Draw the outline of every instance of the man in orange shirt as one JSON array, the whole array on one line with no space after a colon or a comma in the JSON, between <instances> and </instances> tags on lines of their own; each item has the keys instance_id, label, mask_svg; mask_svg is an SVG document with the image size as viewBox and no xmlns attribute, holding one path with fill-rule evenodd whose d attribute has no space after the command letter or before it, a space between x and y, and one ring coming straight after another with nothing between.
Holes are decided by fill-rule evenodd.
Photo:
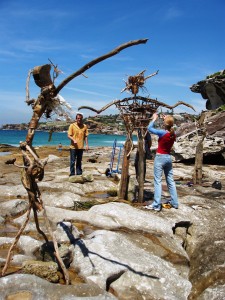
<instances>
[{"instance_id":1,"label":"man in orange shirt","mask_svg":"<svg viewBox=\"0 0 225 300\"><path fill-rule=\"evenodd\" d=\"M76 165L76 175L83 175L82 174L82 159L84 147L84 141L86 145L86 149L88 152L88 130L87 126L83 123L83 114L79 112L77 112L76 117L76 121L69 126L68 133L68 137L71 141L70 150L70 176L71 176L75 175L75 163Z\"/></svg>"}]
</instances>

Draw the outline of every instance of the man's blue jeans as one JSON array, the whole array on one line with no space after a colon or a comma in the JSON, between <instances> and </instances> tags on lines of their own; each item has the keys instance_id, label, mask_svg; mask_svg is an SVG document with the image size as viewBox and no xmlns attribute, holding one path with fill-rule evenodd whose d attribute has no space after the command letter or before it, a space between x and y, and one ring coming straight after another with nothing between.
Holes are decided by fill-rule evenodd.
<instances>
[{"instance_id":1,"label":"man's blue jeans","mask_svg":"<svg viewBox=\"0 0 225 300\"><path fill-rule=\"evenodd\" d=\"M156 154L154 162L154 200L152 206L156 208L161 208L161 204L162 184L162 172L164 171L165 176L167 185L170 195L171 199L170 202L173 207L178 208L178 200L175 182L174 183L173 174L172 163L171 156L168 154Z\"/></svg>"},{"instance_id":2,"label":"man's blue jeans","mask_svg":"<svg viewBox=\"0 0 225 300\"><path fill-rule=\"evenodd\" d=\"M80 175L82 174L82 163L83 149L70 149L70 176L71 176L75 175L75 163L76 165L76 175Z\"/></svg>"}]
</instances>

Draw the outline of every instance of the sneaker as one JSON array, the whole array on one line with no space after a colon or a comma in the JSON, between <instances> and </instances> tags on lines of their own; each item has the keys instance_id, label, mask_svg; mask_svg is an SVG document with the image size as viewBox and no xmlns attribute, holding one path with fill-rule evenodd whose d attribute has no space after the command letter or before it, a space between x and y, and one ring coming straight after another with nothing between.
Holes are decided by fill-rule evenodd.
<instances>
[{"instance_id":1,"label":"sneaker","mask_svg":"<svg viewBox=\"0 0 225 300\"><path fill-rule=\"evenodd\" d=\"M153 207L152 203L151 205L144 206L144 208L150 210L161 211L161 206L160 208L154 207Z\"/></svg>"}]
</instances>

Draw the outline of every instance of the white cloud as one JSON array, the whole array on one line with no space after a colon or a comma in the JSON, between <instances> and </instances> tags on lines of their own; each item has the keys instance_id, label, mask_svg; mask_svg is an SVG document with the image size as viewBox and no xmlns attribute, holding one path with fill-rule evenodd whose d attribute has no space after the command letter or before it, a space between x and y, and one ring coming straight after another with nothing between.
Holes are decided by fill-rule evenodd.
<instances>
[{"instance_id":1,"label":"white cloud","mask_svg":"<svg viewBox=\"0 0 225 300\"><path fill-rule=\"evenodd\" d=\"M173 7L171 7L166 11L165 15L165 19L167 20L171 20L174 19L179 18L183 15L182 11L177 8Z\"/></svg>"}]
</instances>

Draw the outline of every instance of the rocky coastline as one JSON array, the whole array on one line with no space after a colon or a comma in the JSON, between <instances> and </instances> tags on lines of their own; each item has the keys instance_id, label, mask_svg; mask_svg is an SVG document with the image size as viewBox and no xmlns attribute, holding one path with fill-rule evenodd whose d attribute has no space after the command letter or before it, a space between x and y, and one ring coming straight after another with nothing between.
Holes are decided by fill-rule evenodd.
<instances>
[{"instance_id":1,"label":"rocky coastline","mask_svg":"<svg viewBox=\"0 0 225 300\"><path fill-rule=\"evenodd\" d=\"M225 183L224 165L203 165L203 185L192 185L193 164L174 162L174 172L179 198L179 209L164 209L160 212L147 211L142 207L147 203L151 203L153 196L153 160L147 160L147 172L143 204L135 201L135 172L133 163L135 150L131 153L129 195L127 201L118 199L117 193L120 174L116 173L111 177L106 177L105 171L109 166L112 147L96 148L84 153L82 180L69 179L69 151L65 148L60 154L55 147L41 147L37 149L40 158L48 158L44 179L39 184L48 217L62 252L62 256L68 268L70 276L70 285L66 286L56 263L47 255L43 256L43 238L37 232L32 215L13 254L10 266L5 277L0 277L0 292L2 299L112 299L223 299L225 292L225 278L224 255L225 235L224 231ZM0 156L0 233L0 263L2 271L9 247L25 218L28 205L26 192L21 183L20 169L4 163L8 159L16 158L18 163L22 163L21 154L17 148L6 146L1 151L6 151L8 155ZM163 200L168 199L168 191L163 180ZM222 188L218 189L212 187L214 180L220 181ZM41 228L46 232L45 222L41 222Z\"/></svg>"}]
</instances>

